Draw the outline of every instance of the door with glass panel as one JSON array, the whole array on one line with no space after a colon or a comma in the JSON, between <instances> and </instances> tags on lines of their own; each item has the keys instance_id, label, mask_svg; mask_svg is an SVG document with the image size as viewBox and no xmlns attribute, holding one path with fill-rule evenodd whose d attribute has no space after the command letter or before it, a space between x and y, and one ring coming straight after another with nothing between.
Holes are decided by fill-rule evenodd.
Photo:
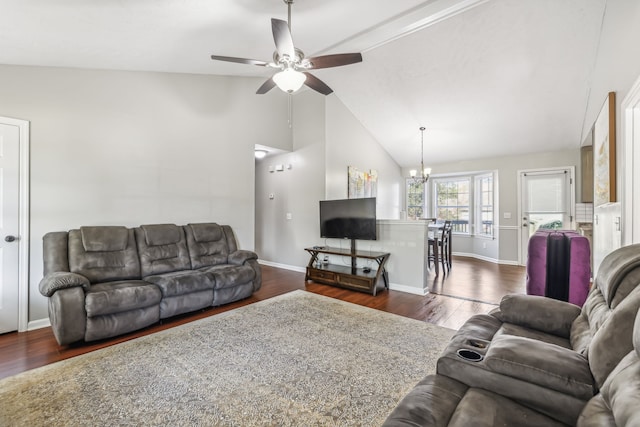
<instances>
[{"instance_id":1,"label":"door with glass panel","mask_svg":"<svg viewBox=\"0 0 640 427\"><path fill-rule=\"evenodd\" d=\"M548 229L553 230L573 228L573 211L572 207L573 201L573 168L563 168L561 169L552 169L520 172L520 186L521 250L520 262L523 266L527 261L529 239L538 229Z\"/></svg>"}]
</instances>

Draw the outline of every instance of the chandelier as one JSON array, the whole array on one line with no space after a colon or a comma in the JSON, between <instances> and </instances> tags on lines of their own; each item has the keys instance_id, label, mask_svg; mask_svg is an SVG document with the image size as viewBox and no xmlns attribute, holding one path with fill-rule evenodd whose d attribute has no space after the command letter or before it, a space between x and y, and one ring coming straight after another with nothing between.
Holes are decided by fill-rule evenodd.
<instances>
[{"instance_id":1,"label":"chandelier","mask_svg":"<svg viewBox=\"0 0 640 427\"><path fill-rule=\"evenodd\" d=\"M421 161L420 163L421 167L420 171L420 175L417 174L417 170L414 169L410 170L410 175L414 182L419 183L426 183L430 176L431 168L424 168L424 131L427 129L424 127L420 127L421 135Z\"/></svg>"}]
</instances>

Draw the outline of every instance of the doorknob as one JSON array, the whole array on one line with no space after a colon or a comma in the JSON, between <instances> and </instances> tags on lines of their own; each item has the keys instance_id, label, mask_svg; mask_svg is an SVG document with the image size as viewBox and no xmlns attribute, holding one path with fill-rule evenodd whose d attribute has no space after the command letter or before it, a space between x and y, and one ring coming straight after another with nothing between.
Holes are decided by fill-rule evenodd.
<instances>
[{"instance_id":1,"label":"doorknob","mask_svg":"<svg viewBox=\"0 0 640 427\"><path fill-rule=\"evenodd\" d=\"M17 240L16 236L8 235L7 235L4 240L5 240L5 241L10 243L15 241L16 240Z\"/></svg>"}]
</instances>

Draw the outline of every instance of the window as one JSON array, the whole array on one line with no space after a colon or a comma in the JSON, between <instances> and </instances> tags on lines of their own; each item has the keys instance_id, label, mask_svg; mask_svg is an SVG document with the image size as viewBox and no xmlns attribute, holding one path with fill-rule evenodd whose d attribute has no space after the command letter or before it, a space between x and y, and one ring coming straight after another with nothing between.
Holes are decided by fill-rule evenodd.
<instances>
[{"instance_id":1,"label":"window","mask_svg":"<svg viewBox=\"0 0 640 427\"><path fill-rule=\"evenodd\" d=\"M434 177L428 181L427 188L423 188L422 184L411 184L412 180L407 180L407 208L408 216L411 217L411 208L420 209L420 215L424 212L424 216L434 216L440 220L451 220L453 232L458 233L486 237L494 237L495 227L495 197L494 184L496 177L496 172L488 172L483 172ZM428 206L424 206L427 199L429 202ZM424 195L430 194L429 199Z\"/></svg>"},{"instance_id":2,"label":"window","mask_svg":"<svg viewBox=\"0 0 640 427\"><path fill-rule=\"evenodd\" d=\"M444 220L452 220L452 232L463 233L469 233L470 205L470 177L458 177L456 178L438 179L434 180L435 202L435 210L436 218Z\"/></svg>"},{"instance_id":3,"label":"window","mask_svg":"<svg viewBox=\"0 0 640 427\"><path fill-rule=\"evenodd\" d=\"M424 184L420 182L416 182L412 179L407 179L406 189L407 199L407 218L422 218L425 210L425 188Z\"/></svg>"},{"instance_id":4,"label":"window","mask_svg":"<svg viewBox=\"0 0 640 427\"><path fill-rule=\"evenodd\" d=\"M475 234L487 236L493 236L494 212L494 205L493 176L492 174L475 177L475 182L478 217L476 221L478 228Z\"/></svg>"}]
</instances>

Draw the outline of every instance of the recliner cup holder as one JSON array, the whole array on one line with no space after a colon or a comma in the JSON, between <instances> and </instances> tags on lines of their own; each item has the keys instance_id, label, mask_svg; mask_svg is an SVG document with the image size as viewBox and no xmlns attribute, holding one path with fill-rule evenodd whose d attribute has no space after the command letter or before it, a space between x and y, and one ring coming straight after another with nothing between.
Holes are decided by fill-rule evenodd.
<instances>
[{"instance_id":1,"label":"recliner cup holder","mask_svg":"<svg viewBox=\"0 0 640 427\"><path fill-rule=\"evenodd\" d=\"M465 360L473 362L478 362L482 360L484 356L476 351L475 350L465 349L459 349L457 352L458 357L459 357Z\"/></svg>"}]
</instances>

